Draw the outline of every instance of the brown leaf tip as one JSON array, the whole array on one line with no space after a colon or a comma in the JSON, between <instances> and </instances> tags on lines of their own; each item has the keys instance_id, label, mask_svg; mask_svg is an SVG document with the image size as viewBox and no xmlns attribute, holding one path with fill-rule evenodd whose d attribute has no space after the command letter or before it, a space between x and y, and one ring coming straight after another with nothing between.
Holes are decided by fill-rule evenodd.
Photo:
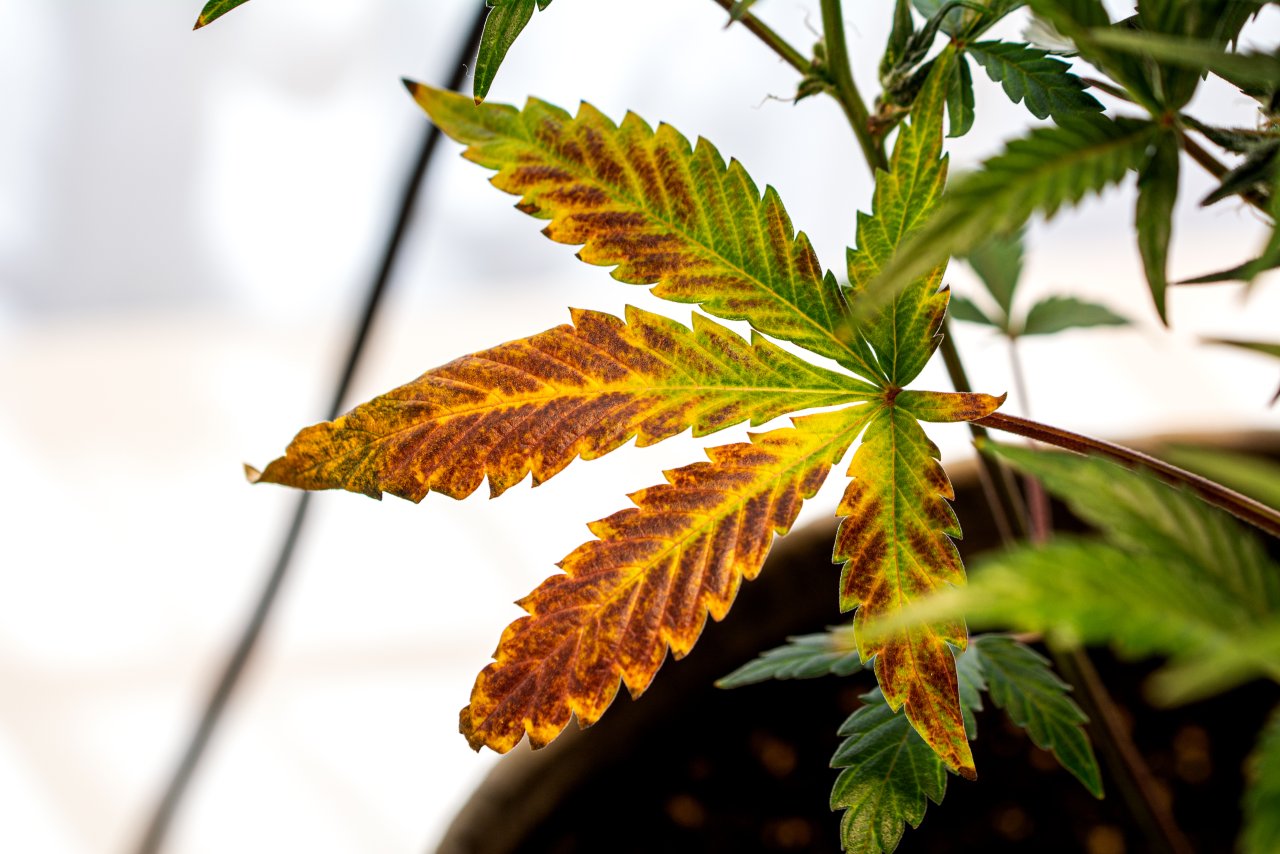
<instances>
[{"instance_id":1,"label":"brown leaf tip","mask_svg":"<svg viewBox=\"0 0 1280 854\"><path fill-rule=\"evenodd\" d=\"M243 464L244 473L247 481L252 484L256 484L261 480L262 472L254 467L246 463L247 464Z\"/></svg>"},{"instance_id":2,"label":"brown leaf tip","mask_svg":"<svg viewBox=\"0 0 1280 854\"><path fill-rule=\"evenodd\" d=\"M193 31L197 30L205 26L210 22L206 19L205 15L201 14L193 27Z\"/></svg>"}]
</instances>

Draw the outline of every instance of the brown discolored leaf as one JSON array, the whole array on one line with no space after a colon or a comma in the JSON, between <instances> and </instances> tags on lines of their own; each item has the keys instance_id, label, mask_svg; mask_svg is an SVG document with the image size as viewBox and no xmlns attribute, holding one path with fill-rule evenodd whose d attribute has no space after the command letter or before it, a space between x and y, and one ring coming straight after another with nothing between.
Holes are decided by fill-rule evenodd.
<instances>
[{"instance_id":1,"label":"brown discolored leaf","mask_svg":"<svg viewBox=\"0 0 1280 854\"><path fill-rule=\"evenodd\" d=\"M996 396L980 393L935 392L907 390L900 393L895 400L895 405L904 409L920 421L942 423L973 421L991 414L1003 404L1007 395Z\"/></svg>"},{"instance_id":2,"label":"brown discolored leaf","mask_svg":"<svg viewBox=\"0 0 1280 854\"><path fill-rule=\"evenodd\" d=\"M811 365L757 335L751 344L716 322L695 313L692 330L670 319L629 307L626 322L604 313L575 309L572 324L455 360L334 420L302 429L283 456L249 478L314 490L340 488L379 498L383 492L419 502L430 491L461 499L476 490L487 474L494 497L532 473L535 484L550 478L578 457L594 460L634 438L645 447L692 427L699 436L748 420L755 425L796 410L870 399L879 393L866 383Z\"/></svg>"},{"instance_id":3,"label":"brown discolored leaf","mask_svg":"<svg viewBox=\"0 0 1280 854\"><path fill-rule=\"evenodd\" d=\"M959 525L947 500L955 497L949 479L938 461L938 453L907 404L937 416L950 406L951 414L972 418L994 411L1001 400L987 396L904 392L894 402L877 410L849 467L851 480L837 512L844 517L837 534L834 560L844 564L841 579L841 605L844 610L858 609L855 624L863 660L875 657L875 673L887 701L895 710L902 707L913 726L948 766L968 779L976 776L962 715L952 646L963 651L968 641L963 621L944 621L868 638L863 631L869 622L900 611L909 603L943 586L964 584L964 569L951 538L960 536Z\"/></svg>"},{"instance_id":4,"label":"brown discolored leaf","mask_svg":"<svg viewBox=\"0 0 1280 854\"><path fill-rule=\"evenodd\" d=\"M507 752L527 733L534 748L547 744L562 731L574 714L584 727L594 723L611 703L622 681L635 697L647 688L670 648L677 659L691 650L709 615L718 621L727 613L742 580L757 576L775 535L789 530L804 499L812 496L876 410L869 404L795 419L795 426L752 436L751 441L708 449L709 460L667 472L667 483L630 495L635 505L589 526L598 538L579 547L560 563L564 573L552 576L519 604L529 613L506 628L492 662L478 675L469 704L460 714L460 729L472 746Z\"/></svg>"},{"instance_id":5,"label":"brown discolored leaf","mask_svg":"<svg viewBox=\"0 0 1280 854\"><path fill-rule=\"evenodd\" d=\"M488 102L477 107L471 98L408 82L409 90L443 132L467 146L465 157L497 172L491 181L499 189L520 196L519 210L549 222L543 233L556 242L583 246L577 257L590 264L614 266L613 278L629 284L653 285L654 295L679 302L696 303L715 317L748 321L755 329L832 359L878 384L883 373L866 343L844 332L848 308L834 276L824 273L806 235L796 232L777 192L767 186L762 193L738 161L725 162L713 144L701 139L694 145L668 124L654 129L633 113L617 124L587 103L575 115L533 98L521 109Z\"/></svg>"}]
</instances>

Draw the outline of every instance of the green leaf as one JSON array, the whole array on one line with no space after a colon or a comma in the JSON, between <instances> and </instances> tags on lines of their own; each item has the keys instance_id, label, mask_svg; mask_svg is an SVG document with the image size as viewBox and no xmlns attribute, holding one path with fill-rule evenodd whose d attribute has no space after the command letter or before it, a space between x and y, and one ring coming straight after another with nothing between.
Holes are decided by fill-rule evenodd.
<instances>
[{"instance_id":1,"label":"green leaf","mask_svg":"<svg viewBox=\"0 0 1280 854\"><path fill-rule=\"evenodd\" d=\"M966 260L1004 313L1006 318L1011 315L1013 298L1023 270L1025 228L1012 233L994 236L971 249Z\"/></svg>"},{"instance_id":2,"label":"green leaf","mask_svg":"<svg viewBox=\"0 0 1280 854\"><path fill-rule=\"evenodd\" d=\"M1052 643L1067 645L1108 643L1126 657L1169 656L1176 666L1231 647L1234 655L1249 657L1257 671L1279 679L1276 661L1246 646L1257 619L1247 604L1241 602L1216 579L1151 552L1133 552L1104 542L1061 536L1048 545L1018 547L981 560L971 567L971 584L937 594L873 629L877 632L894 631L921 621L933 622L964 616L972 628L1001 628L1045 633Z\"/></svg>"},{"instance_id":3,"label":"green leaf","mask_svg":"<svg viewBox=\"0 0 1280 854\"><path fill-rule=\"evenodd\" d=\"M1040 480L1047 490L1067 503L1073 513L1102 532L1112 541L1129 550L1159 556L1166 562L1165 577L1181 576L1217 586L1241 611L1252 614L1251 622L1280 611L1280 571L1268 559L1259 539L1226 512L1211 507L1185 489L1172 487L1143 472L1127 469L1106 460L1055 451L1035 451L1011 445L983 442L983 451Z\"/></svg>"},{"instance_id":4,"label":"green leaf","mask_svg":"<svg viewBox=\"0 0 1280 854\"><path fill-rule=\"evenodd\" d=\"M1207 342L1234 347L1274 357L1280 358L1280 344L1267 342L1235 339L1215 338L1206 340Z\"/></svg>"},{"instance_id":5,"label":"green leaf","mask_svg":"<svg viewBox=\"0 0 1280 854\"><path fill-rule=\"evenodd\" d=\"M1024 0L977 0L973 2L958 3L953 0L913 0L913 5L926 19L939 18L942 31L951 36L959 36L970 41L1014 10L1026 4Z\"/></svg>"},{"instance_id":6,"label":"green leaf","mask_svg":"<svg viewBox=\"0 0 1280 854\"><path fill-rule=\"evenodd\" d=\"M751 8L758 0L736 0L729 12L731 22L735 22L740 20L747 15Z\"/></svg>"},{"instance_id":7,"label":"green leaf","mask_svg":"<svg viewBox=\"0 0 1280 854\"><path fill-rule=\"evenodd\" d=\"M879 77L882 83L888 81L901 65L906 50L915 32L910 0L896 0L892 28L879 68Z\"/></svg>"},{"instance_id":8,"label":"green leaf","mask_svg":"<svg viewBox=\"0 0 1280 854\"><path fill-rule=\"evenodd\" d=\"M833 810L845 810L840 824L844 850L861 854L888 854L896 849L907 825L916 828L922 822L929 800L940 805L946 791L946 767L912 727L906 716L891 710L878 689L861 698L866 704L847 719L837 733L845 739L830 762L833 768L842 769L832 790L830 805Z\"/></svg>"},{"instance_id":9,"label":"green leaf","mask_svg":"<svg viewBox=\"0 0 1280 854\"><path fill-rule=\"evenodd\" d=\"M1109 28L1090 30L1089 39L1110 49L1197 71L1212 71L1233 82L1259 84L1271 87L1280 87L1280 57L1262 53L1239 53L1225 49L1220 43L1210 40L1130 29Z\"/></svg>"},{"instance_id":10,"label":"green leaf","mask_svg":"<svg viewBox=\"0 0 1280 854\"><path fill-rule=\"evenodd\" d=\"M1266 190L1275 181L1277 158L1280 153L1280 140L1275 144L1258 148L1247 155L1243 161L1223 174L1219 179L1219 185L1200 202L1201 206L1208 206L1235 195L1241 195L1261 189Z\"/></svg>"},{"instance_id":11,"label":"green leaf","mask_svg":"<svg viewBox=\"0 0 1280 854\"><path fill-rule=\"evenodd\" d=\"M852 302L856 304L886 263L891 263L896 251L919 230L941 196L947 175L947 160L942 151L944 102L951 78L955 54L949 50L940 55L915 101L909 120L898 133L887 171L877 174L871 214L857 213L857 248L848 250L847 260ZM881 308L861 326L861 335L872 347L883 375L893 384L902 388L919 374L940 342L937 331L945 313L948 294L938 291L947 262L944 256L916 271L900 291L888 295Z\"/></svg>"},{"instance_id":12,"label":"green leaf","mask_svg":"<svg viewBox=\"0 0 1280 854\"><path fill-rule=\"evenodd\" d=\"M1128 91L1134 100L1155 114L1161 112L1160 100L1149 79L1149 69L1140 59L1122 52L1111 51L1089 38L1092 32L1111 26L1111 20L1101 0L1029 0L1028 4L1036 14L1074 44L1082 58L1099 68Z\"/></svg>"},{"instance_id":13,"label":"green leaf","mask_svg":"<svg viewBox=\"0 0 1280 854\"><path fill-rule=\"evenodd\" d=\"M1100 771L1084 727L1087 717L1069 697L1070 687L1054 674L1047 660L1033 650L1010 637L987 635L973 639L970 652L980 659L988 690L995 704L1006 711L1015 724L1026 729L1033 742L1042 749L1052 751L1064 768L1071 772L1095 797L1102 798L1103 791Z\"/></svg>"},{"instance_id":14,"label":"green leaf","mask_svg":"<svg viewBox=\"0 0 1280 854\"><path fill-rule=\"evenodd\" d=\"M906 826L919 827L929 800L940 805L946 790L946 766L917 733L903 714L893 713L879 688L861 697L865 705L848 718L837 733L845 738L832 760L832 768L842 769L831 794L831 808L846 810L841 825L843 848L852 852L891 852L898 846ZM982 710L981 693L987 689L982 656L968 650L956 656L959 692L969 739L976 738L975 712Z\"/></svg>"},{"instance_id":15,"label":"green leaf","mask_svg":"<svg viewBox=\"0 0 1280 854\"><path fill-rule=\"evenodd\" d=\"M1130 321L1102 305L1080 300L1074 297L1050 296L1034 304L1028 312L1022 329L1018 334L1023 336L1052 334L1069 329L1105 326L1126 326Z\"/></svg>"},{"instance_id":16,"label":"green leaf","mask_svg":"<svg viewBox=\"0 0 1280 854\"><path fill-rule=\"evenodd\" d=\"M1257 745L1246 766L1247 786L1243 799L1244 825L1241 839L1242 849L1246 854L1273 854L1280 849L1280 710L1276 711L1262 731Z\"/></svg>"},{"instance_id":17,"label":"green leaf","mask_svg":"<svg viewBox=\"0 0 1280 854\"><path fill-rule=\"evenodd\" d=\"M957 58L953 75L947 90L947 110L949 117L949 130L947 136L953 138L964 136L972 127L975 117L975 99L972 78L968 63L962 53Z\"/></svg>"},{"instance_id":18,"label":"green leaf","mask_svg":"<svg viewBox=\"0 0 1280 854\"><path fill-rule=\"evenodd\" d=\"M477 104L481 103L487 95L496 76L499 67L513 44L531 19L536 5L539 10L545 10L552 0L485 0L491 8L485 21L475 67L473 86L474 99Z\"/></svg>"},{"instance_id":19,"label":"green leaf","mask_svg":"<svg viewBox=\"0 0 1280 854\"><path fill-rule=\"evenodd\" d=\"M863 669L854 638L852 627L829 628L826 632L788 638L786 645L764 652L756 659L744 665L716 682L717 688L730 689L770 680L807 679L831 675L848 676Z\"/></svg>"},{"instance_id":20,"label":"green leaf","mask_svg":"<svg viewBox=\"0 0 1280 854\"><path fill-rule=\"evenodd\" d=\"M1280 661L1280 619L1274 619L1259 629L1242 632L1229 643L1196 654L1178 663L1168 665L1155 673L1148 684L1148 693L1158 705L1175 706L1211 697L1258 678L1269 677L1280 683L1280 672L1275 663Z\"/></svg>"},{"instance_id":21,"label":"green leaf","mask_svg":"<svg viewBox=\"0 0 1280 854\"><path fill-rule=\"evenodd\" d=\"M194 29L202 28L246 2L248 0L210 0L204 7L198 17Z\"/></svg>"},{"instance_id":22,"label":"green leaf","mask_svg":"<svg viewBox=\"0 0 1280 854\"><path fill-rule=\"evenodd\" d=\"M583 246L577 256L586 263L613 267L612 277L628 284L652 285L656 297L698 305L716 317L748 321L757 331L798 344L880 384L884 380L869 347L854 336L839 333L848 326L846 302L833 275L823 272L808 237L796 232L776 191L767 187L763 194L738 161L725 162L713 144L700 139L695 147L671 125L660 125L656 131L633 113L617 125L593 107L583 103L577 116L533 98L521 109L489 103L476 106L470 98L409 83L409 89L443 132L468 146L465 157L497 172L491 183L522 198L517 208L548 223L542 232L555 242Z\"/></svg>"},{"instance_id":23,"label":"green leaf","mask_svg":"<svg viewBox=\"0 0 1280 854\"><path fill-rule=\"evenodd\" d=\"M1280 464L1270 459L1257 455L1191 445L1175 445L1165 449L1161 455L1168 462L1208 478L1275 508L1280 508ZM1276 345L1276 355L1280 357L1280 345Z\"/></svg>"},{"instance_id":24,"label":"green leaf","mask_svg":"<svg viewBox=\"0 0 1280 854\"><path fill-rule=\"evenodd\" d=\"M1003 325L988 317L974 301L962 296L952 296L948 308L950 317L955 320L982 324L1000 329Z\"/></svg>"},{"instance_id":25,"label":"green leaf","mask_svg":"<svg viewBox=\"0 0 1280 854\"><path fill-rule=\"evenodd\" d=\"M1048 218L1064 205L1076 203L1087 194L1097 192L1120 181L1130 169L1139 167L1156 131L1152 123L1123 118L1114 120L1089 114L1059 118L1059 126L1033 129L1027 137L1010 142L1002 153L986 161L980 169L956 181L928 221L906 238L888 263L882 266L878 277L863 288L861 305L854 305L855 319L868 315L954 254L965 254L992 235L1010 233L1024 224L1036 211Z\"/></svg>"},{"instance_id":26,"label":"green leaf","mask_svg":"<svg viewBox=\"0 0 1280 854\"><path fill-rule=\"evenodd\" d=\"M1041 119L1082 112L1101 112L1103 107L1086 89L1085 84L1071 72L1067 63L1049 56L1047 52L1025 44L988 41L969 45L968 52L985 70L992 80L1001 84L1008 97L1015 103L1023 102L1031 113Z\"/></svg>"}]
</instances>

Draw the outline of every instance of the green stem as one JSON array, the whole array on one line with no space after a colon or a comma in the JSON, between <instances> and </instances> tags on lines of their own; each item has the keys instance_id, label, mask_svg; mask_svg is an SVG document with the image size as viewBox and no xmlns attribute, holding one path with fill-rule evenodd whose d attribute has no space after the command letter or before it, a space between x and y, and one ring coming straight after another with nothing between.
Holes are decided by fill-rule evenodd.
<instances>
[{"instance_id":1,"label":"green stem","mask_svg":"<svg viewBox=\"0 0 1280 854\"><path fill-rule=\"evenodd\" d=\"M740 17L739 21L746 29L756 36L776 53L782 59L802 74L807 74L811 68L811 61L788 43L774 31L749 12ZM713 0L727 11L731 11L735 0Z\"/></svg>"},{"instance_id":2,"label":"green stem","mask_svg":"<svg viewBox=\"0 0 1280 854\"><path fill-rule=\"evenodd\" d=\"M872 135L868 111L854 81L845 36L841 0L821 0L823 27L827 63L836 89L836 95L858 141L869 169L874 173L877 169L888 170L888 162L883 147Z\"/></svg>"},{"instance_id":3,"label":"green stem","mask_svg":"<svg viewBox=\"0 0 1280 854\"><path fill-rule=\"evenodd\" d=\"M976 422L980 425L1019 435L1082 454L1106 457L1127 467L1146 469L1160 479L1168 483L1189 488L1203 500L1232 514L1246 522L1275 537L1280 538L1280 511L1270 507L1212 481L1135 450L1094 438L997 412Z\"/></svg>"}]
</instances>

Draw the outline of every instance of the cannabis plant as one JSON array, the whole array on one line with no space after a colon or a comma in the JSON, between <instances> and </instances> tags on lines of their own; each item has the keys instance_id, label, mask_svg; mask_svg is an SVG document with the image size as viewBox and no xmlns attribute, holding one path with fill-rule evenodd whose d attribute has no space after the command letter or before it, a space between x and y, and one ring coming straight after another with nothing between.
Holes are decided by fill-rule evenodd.
<instances>
[{"instance_id":1,"label":"cannabis plant","mask_svg":"<svg viewBox=\"0 0 1280 854\"><path fill-rule=\"evenodd\" d=\"M249 476L252 481L420 500L433 491L461 500L486 482L494 498L531 475L534 485L631 441L644 447L691 430L698 436L808 410L785 426L707 450L707 460L666 472L664 483L630 494L632 506L590 524L593 536L519 604L528 613L507 628L460 714L460 730L473 747L507 752L526 736L535 748L554 740L575 716L582 727L598 721L624 684L634 697L646 691L666 657L688 654L709 617L720 620L807 500L850 453L832 558L841 568L836 592L852 623L773 652L724 681L873 670L877 686L842 728L832 808L844 811L842 835L848 851L890 851L944 793L948 773L977 778L970 742L983 692L1098 797L1103 786L1082 713L1048 660L1026 644L1042 638L1092 708L1107 707L1079 645L1107 643L1128 654L1168 656L1152 692L1169 703L1212 693L1251 678L1280 679L1280 571L1249 527L1280 535L1280 511L1149 456L999 412L1004 397L972 392L947 329L949 260L967 257L988 286L993 306L955 302L956 316L1016 337L1124 322L1106 308L1059 297L1013 313L1023 225L1137 175L1136 242L1155 314L1165 321L1171 218L1184 166L1197 163L1221 179L1206 204L1231 199L1275 220L1280 208L1280 133L1275 126L1280 59L1235 47L1261 0L1141 0L1134 15L1115 23L1099 0L897 0L879 69L880 95L868 106L851 75L841 0L821 0L823 38L804 54L757 19L752 0L716 1L800 74L796 97L833 97L843 109L876 181L839 274L824 266L778 197L710 143L629 114L617 122L586 104L575 115L534 98L520 108L483 102L503 58L546 0L491 0L470 95L406 84L428 117L559 243L577 246L580 260L609 268L613 279L697 308L689 325L631 307L623 317L574 310L568 324L458 358L329 422L302 429L282 456ZM1013 541L967 587L951 486L925 424L970 421L984 451L993 506ZM975 67L1043 122L967 175L949 183L945 141L975 126ZM1259 739L1241 844L1251 852L1280 851L1280 716ZM1010 484L1009 466L1062 499L1100 531L1094 538L1050 540L1046 515ZM1235 127L1209 126L1183 111L1207 74L1226 80L1255 102ZM1202 279L1247 282L1280 263L1280 232L1274 230L1260 254ZM991 27L1021 5L1032 7L1037 44L984 38ZM911 385L940 347L956 391L915 390ZM1075 452L1042 452L990 442L987 429L1003 430ZM199 17L200 27L245 1L216 0ZM1024 632L970 638L965 624ZM712 318L749 323L749 341ZM788 342L823 360L813 362L774 342ZM1094 737L1123 738L1101 726Z\"/></svg>"}]
</instances>

